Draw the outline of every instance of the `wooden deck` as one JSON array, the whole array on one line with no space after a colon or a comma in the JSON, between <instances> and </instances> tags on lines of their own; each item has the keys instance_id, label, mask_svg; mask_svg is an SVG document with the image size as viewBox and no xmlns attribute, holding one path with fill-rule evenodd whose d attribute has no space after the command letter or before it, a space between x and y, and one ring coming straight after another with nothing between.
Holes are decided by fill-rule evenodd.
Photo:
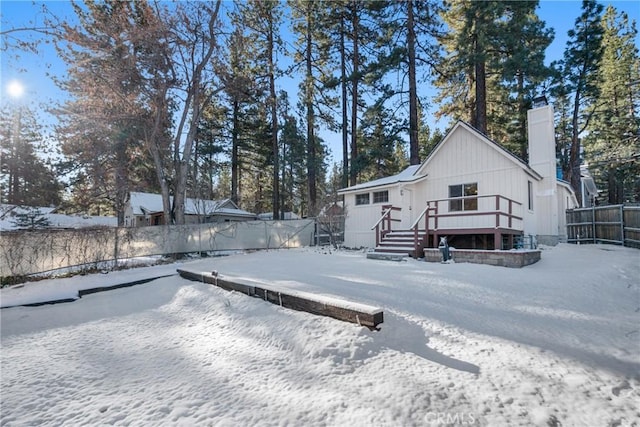
<instances>
[{"instance_id":1,"label":"wooden deck","mask_svg":"<svg viewBox=\"0 0 640 427\"><path fill-rule=\"evenodd\" d=\"M411 253L416 257L421 257L423 248L437 248L441 237L446 237L450 240L456 240L469 249L484 249L497 250L513 248L516 237L522 236L524 228L522 212L523 208L522 203L504 196L493 194L449 198L427 201L426 206L413 222L407 230L393 225L402 221L397 217L402 208L391 205L383 205L381 216L371 229L375 230L376 242L376 251ZM465 210L451 210L452 202L462 206L465 202L471 206ZM388 238L397 235L409 236L408 241L396 242ZM399 246L398 250L394 250L394 246Z\"/></svg>"},{"instance_id":2,"label":"wooden deck","mask_svg":"<svg viewBox=\"0 0 640 427\"><path fill-rule=\"evenodd\" d=\"M383 309L363 304L348 301L333 297L329 297L310 293L290 290L281 290L266 283L233 277L220 275L216 272L200 272L177 269L180 276L187 279L214 285L229 291L235 291L259 298L282 307L328 317L368 327L370 329L379 329L378 325L383 324Z\"/></svg>"}]
</instances>

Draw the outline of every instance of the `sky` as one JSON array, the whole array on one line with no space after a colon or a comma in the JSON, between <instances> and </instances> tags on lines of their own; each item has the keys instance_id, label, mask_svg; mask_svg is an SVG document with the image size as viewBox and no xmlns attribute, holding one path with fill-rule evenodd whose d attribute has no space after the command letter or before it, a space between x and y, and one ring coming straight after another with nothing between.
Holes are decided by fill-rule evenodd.
<instances>
[{"instance_id":1,"label":"sky","mask_svg":"<svg viewBox=\"0 0 640 427\"><path fill-rule=\"evenodd\" d=\"M1 52L0 69L0 85L2 102L22 103L32 106L33 109L41 111L65 97L64 93L57 88L51 79L51 75L64 75L65 69L64 64L58 59L52 43L41 44L39 54L20 53L18 58L15 52ZM555 29L555 39L547 51L547 63L561 58L567 41L567 31L573 27L573 23L580 13L581 1L566 1L542 0L538 9L539 17L551 28ZM18 27L30 27L42 25L44 18L42 10L42 2L22 1L4 1L0 1L0 31ZM640 3L635 0L601 2L604 6L611 4L619 10L627 12L632 20L640 24ZM68 1L51 1L46 3L47 8L57 16L63 19L73 19L74 14ZM342 153L340 135L325 132L323 135L333 155L334 161L340 161ZM9 87L16 80L20 81L24 87L24 94L18 99L10 96ZM443 130L449 125L442 121L438 122L432 121L431 126ZM42 112L43 122L48 123L55 120ZM33 34L20 33L19 37L34 38ZM292 85L292 79L283 84ZM640 46L640 34L636 39Z\"/></svg>"},{"instance_id":2,"label":"sky","mask_svg":"<svg viewBox=\"0 0 640 427\"><path fill-rule=\"evenodd\" d=\"M0 388L2 392L1 426L117 425L234 426L472 426L629 426L637 424L640 395L640 268L638 249L609 245L561 245L543 248L540 262L520 269L461 263L445 264L409 259L399 262L366 259L363 251L333 251L318 247L265 251L199 259L170 264L39 281L0 290L2 307L70 298L75 302L34 307L13 307L0 309ZM217 271L228 280L259 281L264 287L286 293L308 292L321 301L326 297L382 308L385 317L377 333L354 324L287 309L255 298L177 277L176 268L197 272ZM78 297L78 290L109 286L155 278L141 285Z\"/></svg>"}]
</instances>

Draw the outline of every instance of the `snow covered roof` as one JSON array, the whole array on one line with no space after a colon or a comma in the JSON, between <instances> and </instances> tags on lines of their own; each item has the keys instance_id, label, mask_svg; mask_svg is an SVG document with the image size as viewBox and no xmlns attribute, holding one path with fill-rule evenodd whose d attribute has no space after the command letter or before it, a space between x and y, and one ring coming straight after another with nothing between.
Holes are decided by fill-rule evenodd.
<instances>
[{"instance_id":1,"label":"snow covered roof","mask_svg":"<svg viewBox=\"0 0 640 427\"><path fill-rule=\"evenodd\" d=\"M359 184L339 190L338 193L343 194L349 192L357 191L368 188L377 187L395 184L401 182L412 182L426 177L426 175L415 175L421 165L412 165L395 175Z\"/></svg>"},{"instance_id":2,"label":"snow covered roof","mask_svg":"<svg viewBox=\"0 0 640 427\"><path fill-rule=\"evenodd\" d=\"M254 214L238 208L236 204L231 199L213 200L186 198L185 203L185 214L190 215L207 215L220 214L240 216L254 217ZM129 202L134 215L146 215L163 212L162 196L159 194L139 192L131 192ZM171 202L174 197L170 197Z\"/></svg>"},{"instance_id":3,"label":"snow covered roof","mask_svg":"<svg viewBox=\"0 0 640 427\"><path fill-rule=\"evenodd\" d=\"M283 217L283 219L288 220L300 219L300 216L296 214L293 212L284 212ZM268 212L266 213L261 213L257 215L257 218L261 220L272 220L273 218L273 214L272 212Z\"/></svg>"}]
</instances>

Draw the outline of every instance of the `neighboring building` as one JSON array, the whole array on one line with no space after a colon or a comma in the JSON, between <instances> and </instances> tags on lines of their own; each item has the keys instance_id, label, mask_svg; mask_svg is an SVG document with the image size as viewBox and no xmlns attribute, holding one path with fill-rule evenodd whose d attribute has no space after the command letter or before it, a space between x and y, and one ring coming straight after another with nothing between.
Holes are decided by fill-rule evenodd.
<instances>
[{"instance_id":1,"label":"neighboring building","mask_svg":"<svg viewBox=\"0 0 640 427\"><path fill-rule=\"evenodd\" d=\"M593 178L588 168L588 165L581 165L580 169L581 181L581 207L592 207L596 205L597 195L598 197L598 191Z\"/></svg>"},{"instance_id":2,"label":"neighboring building","mask_svg":"<svg viewBox=\"0 0 640 427\"><path fill-rule=\"evenodd\" d=\"M187 224L204 223L211 223L256 220L256 215L238 208L238 207L231 199L227 199L215 201L213 200L195 199L187 198L185 201L185 221ZM162 200L162 196L158 194L135 192L131 192L125 208L125 226L134 227L165 224L164 214Z\"/></svg>"},{"instance_id":3,"label":"neighboring building","mask_svg":"<svg viewBox=\"0 0 640 427\"><path fill-rule=\"evenodd\" d=\"M293 212L289 211L290 212L285 212L280 215L282 215L281 220L292 220L301 219L300 216ZM257 215L257 219L262 220L273 220L273 213L271 212L267 212L265 213L261 213Z\"/></svg>"},{"instance_id":4,"label":"neighboring building","mask_svg":"<svg viewBox=\"0 0 640 427\"><path fill-rule=\"evenodd\" d=\"M538 243L553 245L566 238L565 210L579 206L576 198L568 183L556 179L554 115L552 106L545 105L528 111L529 165L524 162L466 123L459 121L436 147L422 164L410 166L397 175L349 187L339 191L345 198L345 247L377 247L390 231L409 230L416 236L415 248L418 252L418 231L421 247L437 247L440 237L447 237L450 245L460 248L502 249L517 246L524 236L535 236Z\"/></svg>"}]
</instances>

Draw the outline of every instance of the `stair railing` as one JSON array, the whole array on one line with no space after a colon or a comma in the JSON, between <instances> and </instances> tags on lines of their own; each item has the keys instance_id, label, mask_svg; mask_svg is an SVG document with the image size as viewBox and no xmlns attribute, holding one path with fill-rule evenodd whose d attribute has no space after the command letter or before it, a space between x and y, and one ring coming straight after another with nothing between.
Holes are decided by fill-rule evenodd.
<instances>
[{"instance_id":1,"label":"stair railing","mask_svg":"<svg viewBox=\"0 0 640 427\"><path fill-rule=\"evenodd\" d=\"M428 202L427 205L419 215L413 223L410 228L414 233L414 257L416 258L420 257L419 251L424 248L428 240L429 232L429 210L436 210L430 206ZM421 242L419 236L419 223L424 217L425 223L425 234Z\"/></svg>"},{"instance_id":2,"label":"stair railing","mask_svg":"<svg viewBox=\"0 0 640 427\"><path fill-rule=\"evenodd\" d=\"M379 246L380 242L384 236L391 231L391 223L401 221L398 219L393 219L391 216L393 211L400 211L401 208L390 205L383 205L382 208L383 210L381 216L375 224L371 227L371 231L375 229L376 241L376 247Z\"/></svg>"}]
</instances>

